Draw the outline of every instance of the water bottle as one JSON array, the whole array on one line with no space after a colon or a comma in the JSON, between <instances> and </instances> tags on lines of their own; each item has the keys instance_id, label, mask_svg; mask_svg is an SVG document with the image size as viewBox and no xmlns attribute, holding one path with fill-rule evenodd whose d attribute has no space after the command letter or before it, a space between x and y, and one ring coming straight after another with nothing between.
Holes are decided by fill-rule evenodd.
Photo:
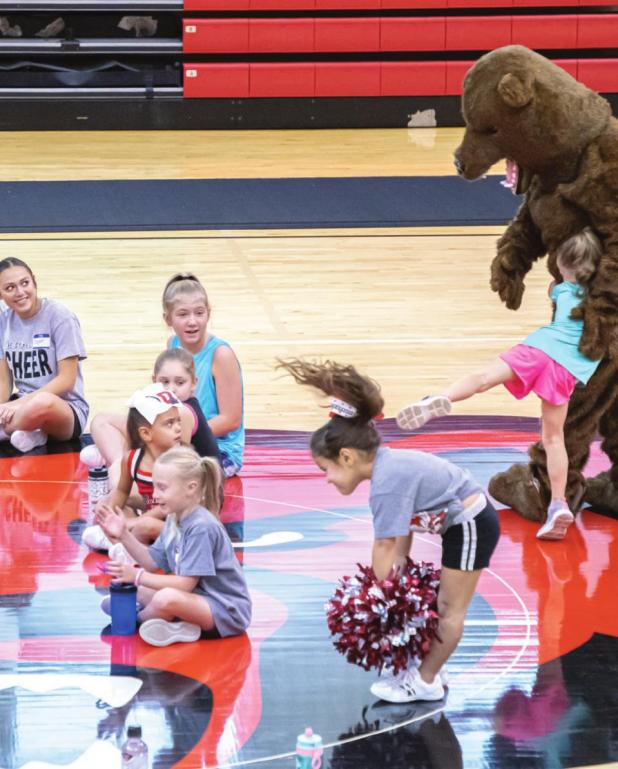
<instances>
[{"instance_id":1,"label":"water bottle","mask_svg":"<svg viewBox=\"0 0 618 769\"><path fill-rule=\"evenodd\" d=\"M303 733L298 735L296 749L296 769L320 769L322 762L323 745L321 736L313 733L311 728L307 727Z\"/></svg>"},{"instance_id":2,"label":"water bottle","mask_svg":"<svg viewBox=\"0 0 618 769\"><path fill-rule=\"evenodd\" d=\"M141 726L129 726L127 730L127 739L121 747L121 769L148 769L149 765L148 754L148 748L145 742L141 739L142 735L142 731Z\"/></svg>"},{"instance_id":3,"label":"water bottle","mask_svg":"<svg viewBox=\"0 0 618 769\"><path fill-rule=\"evenodd\" d=\"M137 622L137 587L132 584L117 582L110 583L111 609L111 632L113 636L125 636L132 635L136 632Z\"/></svg>"},{"instance_id":4,"label":"water bottle","mask_svg":"<svg viewBox=\"0 0 618 769\"><path fill-rule=\"evenodd\" d=\"M89 502L88 519L88 524L91 525L94 521L96 506L99 500L109 494L109 479L107 467L104 466L100 467L92 467L88 469L88 498Z\"/></svg>"}]
</instances>

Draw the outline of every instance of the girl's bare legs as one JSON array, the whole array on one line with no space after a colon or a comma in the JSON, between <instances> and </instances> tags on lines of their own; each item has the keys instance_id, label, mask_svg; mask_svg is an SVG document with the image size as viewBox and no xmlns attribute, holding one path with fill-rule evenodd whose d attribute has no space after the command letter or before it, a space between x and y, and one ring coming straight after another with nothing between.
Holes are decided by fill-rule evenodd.
<instances>
[{"instance_id":1,"label":"girl's bare legs","mask_svg":"<svg viewBox=\"0 0 618 769\"><path fill-rule=\"evenodd\" d=\"M442 667L455 650L463 634L464 622L468 606L472 598L482 571L463 571L442 567L438 600L439 623L438 628L438 638L434 639L427 655L420 666L419 671L421 678L427 683L431 683Z\"/></svg>"},{"instance_id":2,"label":"girl's bare legs","mask_svg":"<svg viewBox=\"0 0 618 769\"><path fill-rule=\"evenodd\" d=\"M499 358L488 364L485 368L461 378L447 388L444 394L440 395L427 397L422 400L404 407L397 415L396 420L399 427L405 430L414 430L421 427L433 418L446 416L451 410L451 403L467 399L477 393L485 391L514 378L515 374L505 361Z\"/></svg>"},{"instance_id":3,"label":"girl's bare legs","mask_svg":"<svg viewBox=\"0 0 618 769\"><path fill-rule=\"evenodd\" d=\"M490 363L483 369L463 377L452 384L447 388L444 394L451 402L455 402L467 399L478 393L484 392L496 386L514 378L515 374L507 363L499 357Z\"/></svg>"},{"instance_id":4,"label":"girl's bare legs","mask_svg":"<svg viewBox=\"0 0 618 769\"><path fill-rule=\"evenodd\" d=\"M166 587L154 592L144 609L140 612L139 617L140 623L148 620L157 618L169 621L178 619L199 625L204 631L212 630L215 626L213 616L208 602L203 596L170 587Z\"/></svg>"},{"instance_id":5,"label":"girl's bare legs","mask_svg":"<svg viewBox=\"0 0 618 769\"><path fill-rule=\"evenodd\" d=\"M542 410L541 441L546 454L548 476L552 495L552 500L547 512L547 519L536 535L538 539L557 540L563 539L568 528L574 519L565 499L569 462L564 440L564 426L568 409L568 402L557 406L542 399Z\"/></svg>"},{"instance_id":6,"label":"girl's bare legs","mask_svg":"<svg viewBox=\"0 0 618 769\"><path fill-rule=\"evenodd\" d=\"M552 500L565 500L568 471L568 457L564 440L564 426L568 409L568 402L557 406L542 399L541 440L546 453L547 461L547 469L552 495Z\"/></svg>"}]
</instances>

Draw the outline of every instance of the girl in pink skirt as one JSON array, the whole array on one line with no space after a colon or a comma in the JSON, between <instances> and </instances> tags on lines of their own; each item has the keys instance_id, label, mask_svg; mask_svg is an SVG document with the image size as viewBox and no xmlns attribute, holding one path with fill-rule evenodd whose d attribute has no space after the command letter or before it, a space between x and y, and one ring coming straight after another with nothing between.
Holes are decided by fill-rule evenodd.
<instances>
[{"instance_id":1,"label":"girl in pink skirt","mask_svg":"<svg viewBox=\"0 0 618 769\"><path fill-rule=\"evenodd\" d=\"M537 533L539 539L561 540L574 519L565 499L568 468L568 461L563 432L570 397L576 384L588 382L600 362L588 359L578 349L583 330L583 320L571 318L572 311L580 304L597 269L602 249L599 239L589 227L559 245L556 254L556 263L564 282L552 282L548 292L555 306L552 322L531 334L521 343L502 354L485 368L456 381L441 395L429 396L404 408L397 416L397 424L404 430L416 430L430 420L450 413L452 403L502 384L519 400L532 391L540 397L542 417L541 437L547 458L547 467L552 495L546 521Z\"/></svg>"}]
</instances>

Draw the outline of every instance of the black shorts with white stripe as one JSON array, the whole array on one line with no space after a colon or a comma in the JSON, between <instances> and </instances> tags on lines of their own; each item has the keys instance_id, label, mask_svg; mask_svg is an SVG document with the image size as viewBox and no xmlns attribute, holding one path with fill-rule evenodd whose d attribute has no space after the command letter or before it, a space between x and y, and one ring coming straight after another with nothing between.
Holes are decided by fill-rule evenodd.
<instances>
[{"instance_id":1,"label":"black shorts with white stripe","mask_svg":"<svg viewBox=\"0 0 618 769\"><path fill-rule=\"evenodd\" d=\"M497 512L489 501L485 508L472 520L451 526L444 534L442 540L442 566L453 569L465 571L479 570L488 567L500 535L500 527Z\"/></svg>"}]
</instances>

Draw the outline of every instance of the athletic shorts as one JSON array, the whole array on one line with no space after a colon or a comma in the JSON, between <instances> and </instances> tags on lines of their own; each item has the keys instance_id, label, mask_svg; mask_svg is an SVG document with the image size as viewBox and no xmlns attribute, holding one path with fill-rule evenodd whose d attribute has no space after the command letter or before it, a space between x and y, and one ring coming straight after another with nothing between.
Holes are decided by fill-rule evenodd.
<instances>
[{"instance_id":1,"label":"athletic shorts","mask_svg":"<svg viewBox=\"0 0 618 769\"><path fill-rule=\"evenodd\" d=\"M492 504L488 502L484 509L473 519L452 526L448 528L442 538L442 566L452 569L464 571L472 571L487 568L500 536L500 527L497 514Z\"/></svg>"},{"instance_id":2,"label":"athletic shorts","mask_svg":"<svg viewBox=\"0 0 618 769\"><path fill-rule=\"evenodd\" d=\"M569 401L577 380L568 370L554 360L541 350L524 344L518 344L499 356L509 365L516 376L504 383L505 388L517 399L522 399L532 391L542 399L554 405L560 405Z\"/></svg>"}]
</instances>

